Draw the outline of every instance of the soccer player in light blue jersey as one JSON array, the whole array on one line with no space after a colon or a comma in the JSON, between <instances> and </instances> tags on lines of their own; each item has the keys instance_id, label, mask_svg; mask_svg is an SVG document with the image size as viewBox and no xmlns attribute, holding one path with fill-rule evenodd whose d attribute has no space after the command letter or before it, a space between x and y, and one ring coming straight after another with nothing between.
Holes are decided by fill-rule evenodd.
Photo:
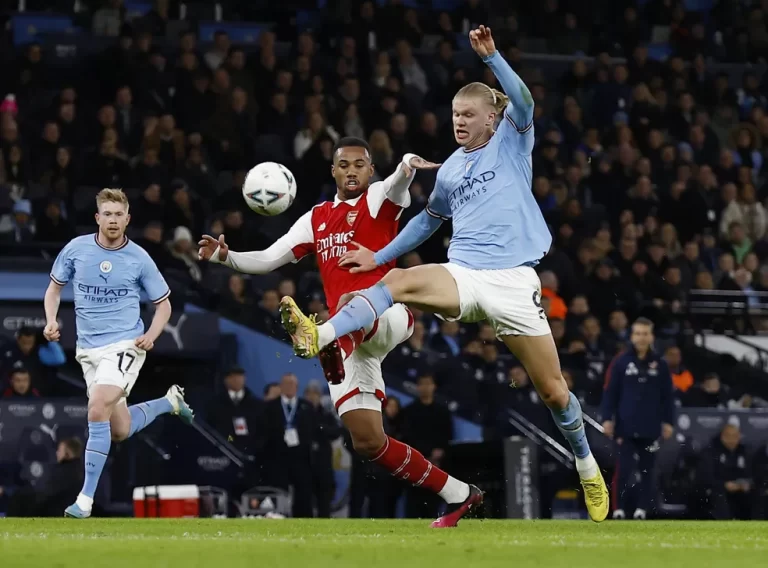
<instances>
[{"instance_id":1,"label":"soccer player in light blue jersey","mask_svg":"<svg viewBox=\"0 0 768 568\"><path fill-rule=\"evenodd\" d=\"M347 252L339 262L353 271L370 271L421 245L447 219L453 220L453 233L448 250L448 264L419 266L404 270L392 270L377 285L356 294L335 316L321 326L303 314L288 297L281 304L286 329L292 330L295 353L308 358L337 345L336 339L369 325L395 303L412 304L446 319L470 322L488 320L500 338L524 366L574 453L590 517L598 523L606 518L609 507L608 489L587 442L580 404L562 377L559 359L541 301L541 283L534 268L551 247L551 235L531 190L534 102L528 88L497 51L489 28L483 26L469 33L472 47L494 72L506 95L478 82L462 87L453 100L453 123L455 138L461 147L448 158L439 170L435 187L424 210L408 224L393 242L375 253L362 247Z\"/></svg>"},{"instance_id":2,"label":"soccer player in light blue jersey","mask_svg":"<svg viewBox=\"0 0 768 568\"><path fill-rule=\"evenodd\" d=\"M151 257L139 246L129 240L124 234L130 218L127 198L121 190L105 189L96 196L98 233L75 238L64 247L54 262L44 301L47 324L43 332L48 341L58 341L60 337L57 318L62 288L71 281L74 289L77 338L76 360L82 365L88 396L88 439L85 452L85 478L83 487L75 502L65 510L65 517L86 518L90 516L96 488L113 441L121 441L140 431L162 414L176 414L189 424L195 416L184 400L183 389L174 384L164 397L128 407L126 400L137 378L146 356L163 330L171 315L170 290ZM146 333L140 315L140 294L143 290L156 307L152 322Z\"/></svg>"}]
</instances>

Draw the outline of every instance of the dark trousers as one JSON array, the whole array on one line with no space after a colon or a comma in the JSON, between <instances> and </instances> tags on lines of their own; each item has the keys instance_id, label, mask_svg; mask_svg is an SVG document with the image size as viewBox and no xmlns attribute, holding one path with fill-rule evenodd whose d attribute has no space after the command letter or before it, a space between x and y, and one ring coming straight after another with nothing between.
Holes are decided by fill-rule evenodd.
<instances>
[{"instance_id":1,"label":"dark trousers","mask_svg":"<svg viewBox=\"0 0 768 568\"><path fill-rule=\"evenodd\" d=\"M630 439L624 438L621 444L617 444L618 459L615 473L616 487L614 492L615 508L621 509L630 514L627 508L633 493L637 495L635 508L650 511L656 497L657 489L655 469L656 454L646 449L653 444L654 440L646 439ZM638 491L633 490L637 484L637 474L641 474Z\"/></svg>"},{"instance_id":2,"label":"dark trousers","mask_svg":"<svg viewBox=\"0 0 768 568\"><path fill-rule=\"evenodd\" d=\"M334 480L328 476L324 475L320 476L315 476L313 489L317 516L319 518L329 518L331 515L331 504L333 500L335 489Z\"/></svg>"},{"instance_id":3,"label":"dark trousers","mask_svg":"<svg viewBox=\"0 0 768 568\"><path fill-rule=\"evenodd\" d=\"M402 490L402 483L380 471L374 469L371 465L364 461L355 459L352 466L349 491L349 518L395 518L397 501ZM367 511L365 506L367 500Z\"/></svg>"},{"instance_id":4,"label":"dark trousers","mask_svg":"<svg viewBox=\"0 0 768 568\"><path fill-rule=\"evenodd\" d=\"M7 517L32 517L37 515L37 495L33 488L29 487L24 487L17 490L10 498L7 513Z\"/></svg>"},{"instance_id":5,"label":"dark trousers","mask_svg":"<svg viewBox=\"0 0 768 568\"><path fill-rule=\"evenodd\" d=\"M715 520L751 520L753 507L752 498L752 494L748 492L734 492L730 493L723 490L712 493L710 497L711 513Z\"/></svg>"},{"instance_id":6,"label":"dark trousers","mask_svg":"<svg viewBox=\"0 0 768 568\"><path fill-rule=\"evenodd\" d=\"M266 477L267 485L287 490L292 490L293 495L292 514L293 518L313 518L313 480L309 461L304 462L297 460L285 460L272 469Z\"/></svg>"}]
</instances>

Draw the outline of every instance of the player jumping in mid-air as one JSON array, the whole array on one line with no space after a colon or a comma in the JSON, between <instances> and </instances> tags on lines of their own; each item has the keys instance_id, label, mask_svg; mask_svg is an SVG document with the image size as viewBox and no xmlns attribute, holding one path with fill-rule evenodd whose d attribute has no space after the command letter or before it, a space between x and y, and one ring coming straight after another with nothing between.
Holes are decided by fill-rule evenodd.
<instances>
[{"instance_id":1,"label":"player jumping in mid-air","mask_svg":"<svg viewBox=\"0 0 768 568\"><path fill-rule=\"evenodd\" d=\"M316 206L301 217L285 235L264 251L240 252L228 251L223 234L218 240L206 235L200 242L200 257L245 273L264 274L312 253L316 255L329 307L333 313L348 293L371 286L395 267L393 262L384 263L369 273L350 273L348 268L339 266L339 261L353 239L370 247L381 248L395 238L402 210L410 205L409 188L417 169L431 169L439 167L411 154L406 155L393 174L383 181L368 185L373 172L370 150L365 140L346 138L339 141L334 149L332 173L337 183L337 195L334 200ZM350 433L356 452L381 466L395 477L439 494L449 505L449 512L433 523L434 527L456 526L460 518L483 502L480 490L452 477L426 459L416 450L385 435L381 411L386 392L380 363L388 353L412 334L414 317L403 304L393 304L380 318L339 337L332 347L319 354L337 412ZM290 446L298 444L295 429L286 427L285 443ZM285 409L287 426L290 421L289 412Z\"/></svg>"},{"instance_id":2,"label":"player jumping in mid-air","mask_svg":"<svg viewBox=\"0 0 768 568\"><path fill-rule=\"evenodd\" d=\"M525 367L539 393L574 452L589 514L596 523L605 520L609 506L608 490L587 442L580 405L563 378L555 345L541 302L541 283L533 268L550 249L551 235L531 190L534 102L528 88L497 51L489 28L483 26L469 33L472 47L493 71L510 100L505 95L479 82L462 87L453 100L453 130L460 147L442 166L426 208L407 225L394 241L380 250L358 242L358 248L343 255L340 265L353 267L352 272L373 271L420 245L447 219L453 218L453 232L446 264L421 266L388 272L377 284L359 293L331 319L320 326L300 311L288 297L281 304L298 355L311 358L339 337L369 325L398 303L412 304L448 319L470 322L488 319L501 339ZM499 112L504 115L496 131L493 126Z\"/></svg>"},{"instance_id":3,"label":"player jumping in mid-air","mask_svg":"<svg viewBox=\"0 0 768 568\"><path fill-rule=\"evenodd\" d=\"M82 365L88 396L88 437L85 453L85 478L83 487L75 502L65 510L65 517L86 518L91 515L94 494L110 449L111 441L122 441L146 427L161 414L177 414L188 424L194 417L191 408L185 403L183 390L174 384L164 397L128 407L126 399L135 383L148 351L152 349L171 315L170 290L155 264L146 251L128 239L124 234L130 219L127 197L120 189L104 189L96 196L98 233L75 238L64 247L54 262L44 302L47 323L43 333L48 341L59 341L60 333L57 318L62 288L72 280L74 290L77 336L76 360ZM146 333L140 315L140 293L142 289L157 307L152 322Z\"/></svg>"}]
</instances>

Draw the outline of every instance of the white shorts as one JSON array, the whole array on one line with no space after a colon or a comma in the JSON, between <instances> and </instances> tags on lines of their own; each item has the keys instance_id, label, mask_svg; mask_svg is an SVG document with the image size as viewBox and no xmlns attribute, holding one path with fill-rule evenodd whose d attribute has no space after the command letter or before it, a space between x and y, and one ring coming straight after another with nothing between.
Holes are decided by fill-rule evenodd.
<instances>
[{"instance_id":1,"label":"white shorts","mask_svg":"<svg viewBox=\"0 0 768 568\"><path fill-rule=\"evenodd\" d=\"M451 263L441 265L448 270L455 280L459 294L460 314L458 318L437 316L447 321L477 322L486 319L494 329L498 338L508 335L535 336L543 336L551 333L545 312L541 305L541 284L537 272L530 266L521 266L509 269L487 270L477 270L467 268Z\"/></svg>"},{"instance_id":2,"label":"white shorts","mask_svg":"<svg viewBox=\"0 0 768 568\"><path fill-rule=\"evenodd\" d=\"M129 396L131 390L137 379L146 357L146 351L136 347L133 340L125 340L102 347L86 349L76 348L76 360L82 367L86 383L88 396L90 396L91 388L95 385L109 385L121 387L124 392L123 398Z\"/></svg>"},{"instance_id":3,"label":"white shorts","mask_svg":"<svg viewBox=\"0 0 768 568\"><path fill-rule=\"evenodd\" d=\"M398 345L409 338L413 331L413 314L402 304L395 304L384 313L366 332L364 342L344 361L345 379L340 385L329 384L331 398L339 416L352 410L363 409L382 411L382 404L386 401L385 388L381 365L384 358Z\"/></svg>"}]
</instances>

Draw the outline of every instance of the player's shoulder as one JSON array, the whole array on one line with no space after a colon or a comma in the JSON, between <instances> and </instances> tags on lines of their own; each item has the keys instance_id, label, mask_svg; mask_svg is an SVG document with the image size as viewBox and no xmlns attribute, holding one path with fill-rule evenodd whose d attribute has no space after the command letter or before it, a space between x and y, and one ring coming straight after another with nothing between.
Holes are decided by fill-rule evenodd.
<instances>
[{"instance_id":1,"label":"player's shoulder","mask_svg":"<svg viewBox=\"0 0 768 568\"><path fill-rule=\"evenodd\" d=\"M333 201L324 201L315 205L300 218L298 222L310 222L313 226L324 222L333 210Z\"/></svg>"},{"instance_id":2,"label":"player's shoulder","mask_svg":"<svg viewBox=\"0 0 768 568\"><path fill-rule=\"evenodd\" d=\"M443 163L443 165L450 164L458 163L459 161L463 161L464 157L467 153L463 147L458 147Z\"/></svg>"},{"instance_id":3,"label":"player's shoulder","mask_svg":"<svg viewBox=\"0 0 768 568\"><path fill-rule=\"evenodd\" d=\"M74 238L67 243L62 251L63 252L65 251L69 253L76 251L81 251L96 247L96 234L89 234L87 235L82 235Z\"/></svg>"},{"instance_id":4,"label":"player's shoulder","mask_svg":"<svg viewBox=\"0 0 768 568\"><path fill-rule=\"evenodd\" d=\"M616 367L624 366L633 359L634 355L634 351L631 349L625 349L619 353L615 356L613 360L612 365Z\"/></svg>"},{"instance_id":5,"label":"player's shoulder","mask_svg":"<svg viewBox=\"0 0 768 568\"><path fill-rule=\"evenodd\" d=\"M154 262L149 254L143 247L132 240L128 239L124 248L125 252L131 256L136 258L142 261L150 261Z\"/></svg>"},{"instance_id":6,"label":"player's shoulder","mask_svg":"<svg viewBox=\"0 0 768 568\"><path fill-rule=\"evenodd\" d=\"M90 247L96 245L96 239L97 235L95 233L91 233L93 234L81 235L72 239L68 244L70 246L85 246Z\"/></svg>"}]
</instances>

